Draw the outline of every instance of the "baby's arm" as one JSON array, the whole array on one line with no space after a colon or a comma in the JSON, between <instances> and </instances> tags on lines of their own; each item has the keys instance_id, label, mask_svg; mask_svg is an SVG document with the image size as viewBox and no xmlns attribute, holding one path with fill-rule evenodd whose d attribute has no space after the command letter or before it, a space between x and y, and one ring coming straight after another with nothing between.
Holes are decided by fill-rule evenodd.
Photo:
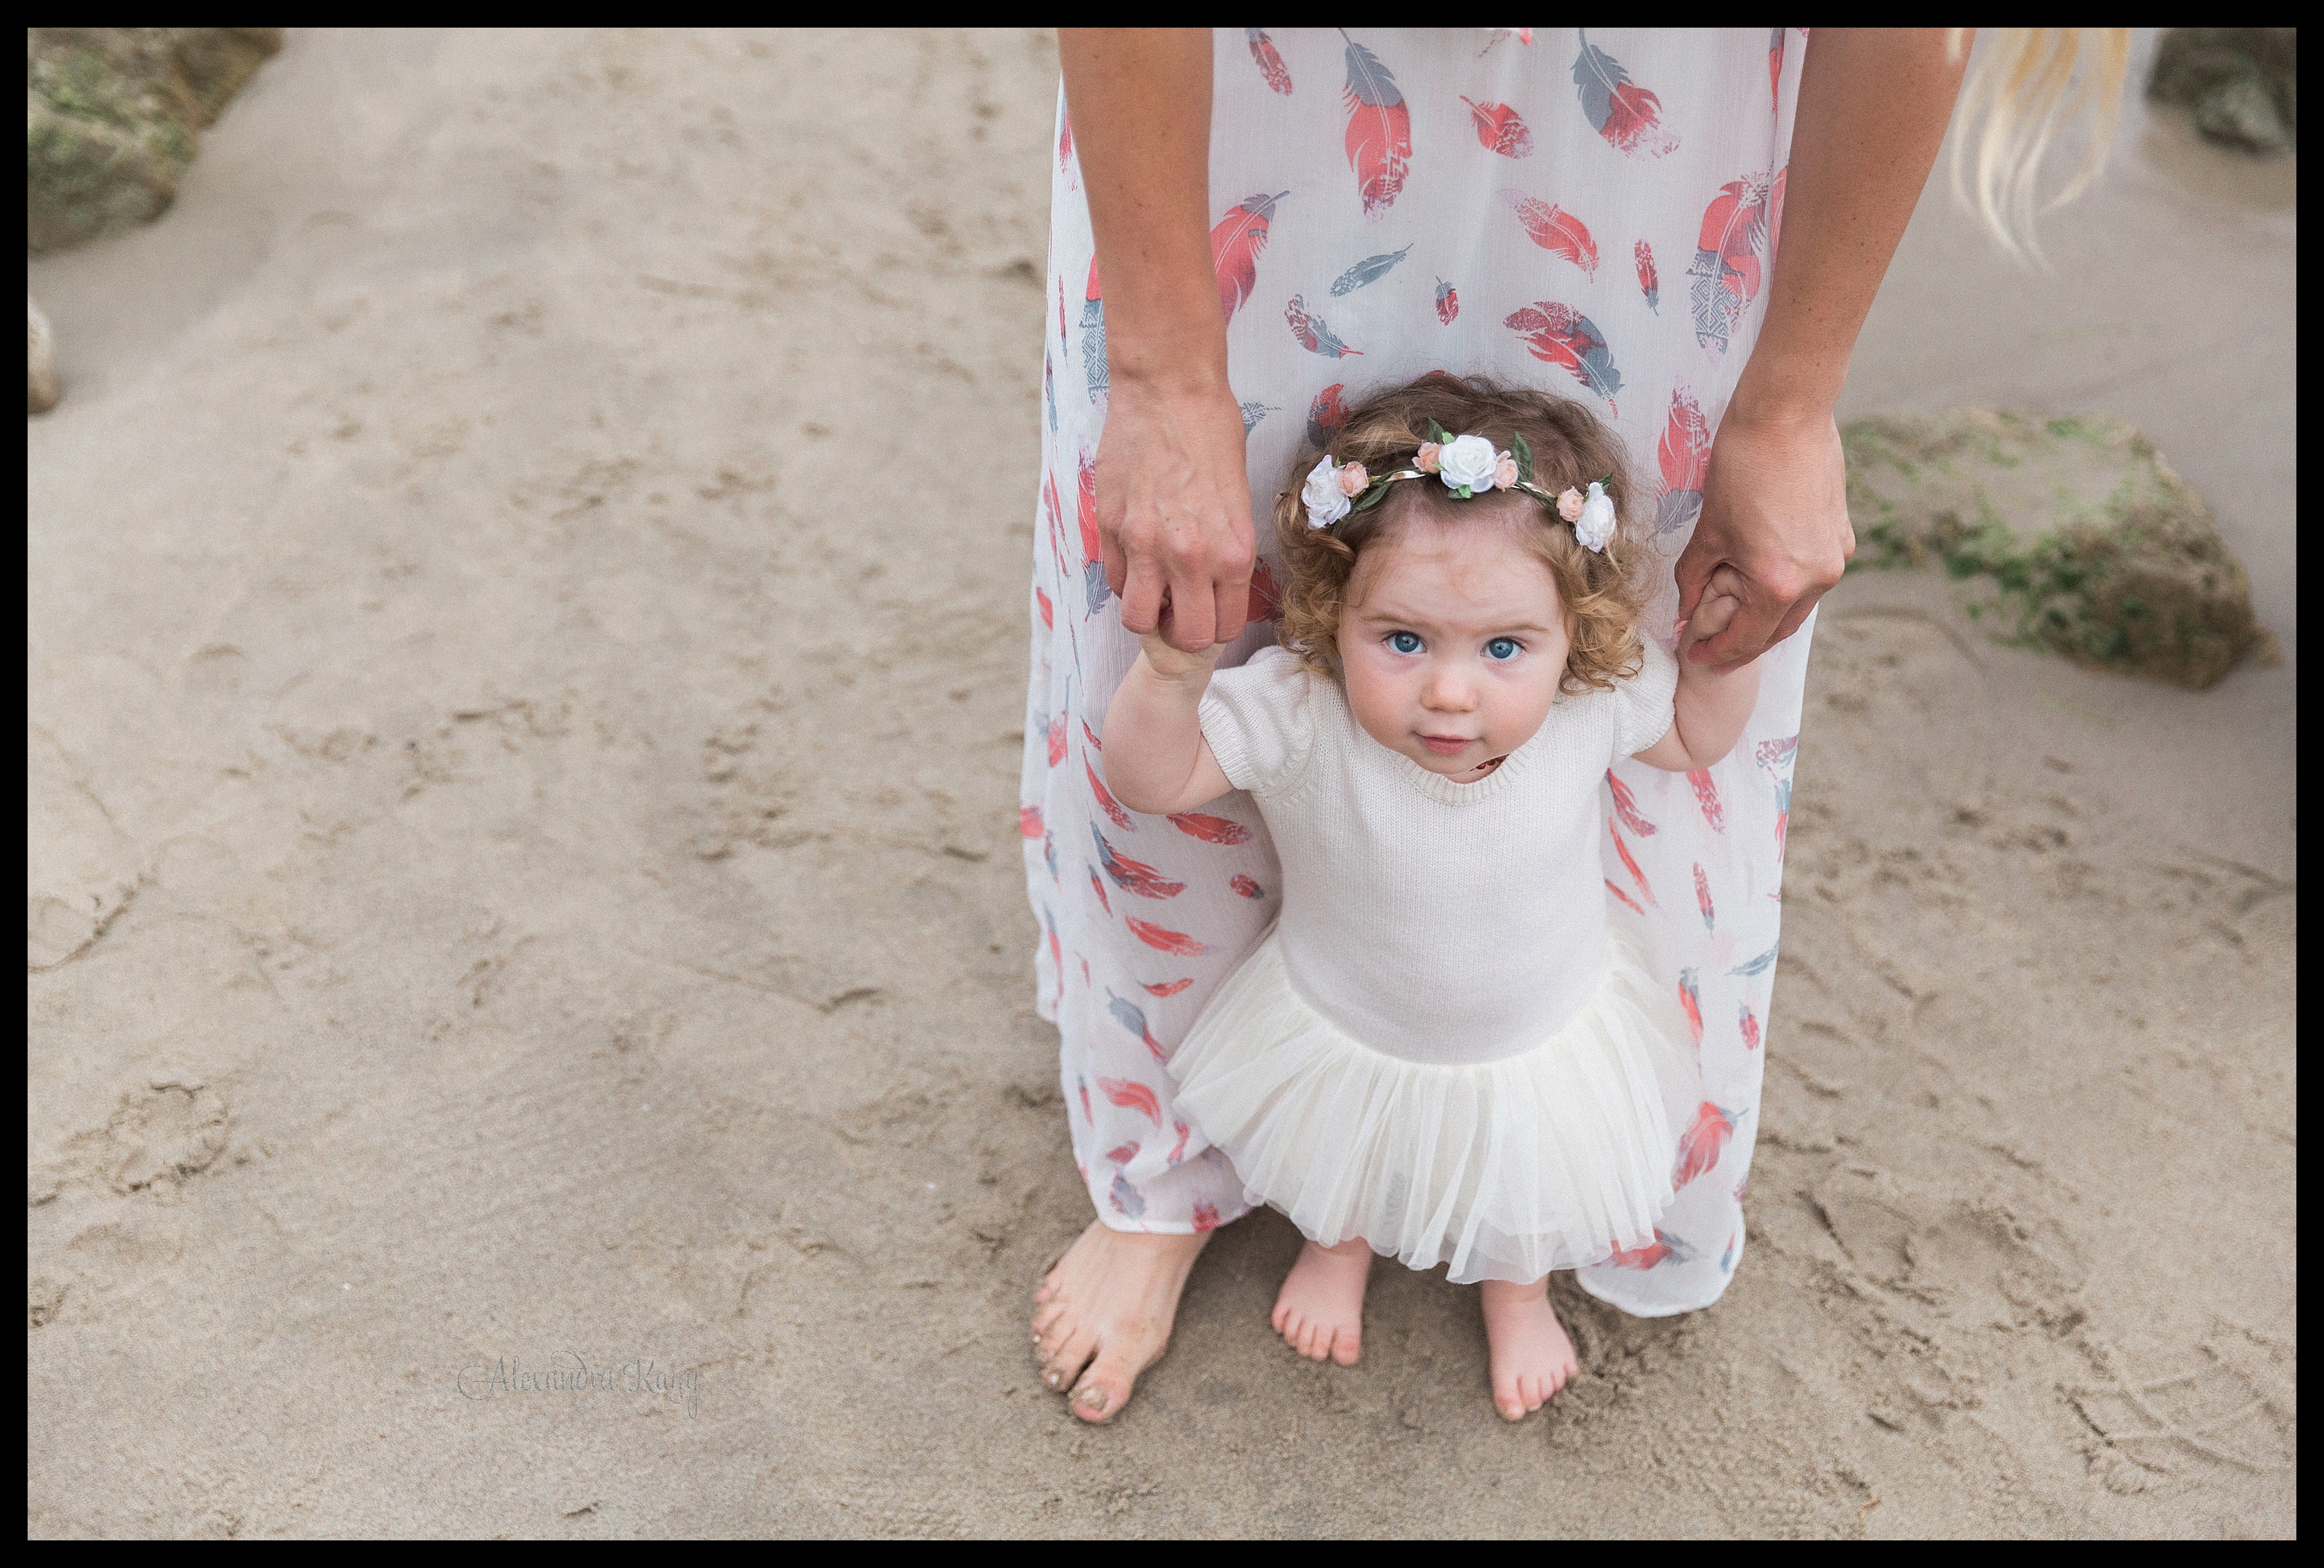
<instances>
[{"instance_id":1,"label":"baby's arm","mask_svg":"<svg viewBox=\"0 0 2324 1568\"><path fill-rule=\"evenodd\" d=\"M1120 803L1133 811L1159 815L1189 810L1233 789L1199 727L1199 706L1222 649L1217 645L1195 654L1172 648L1157 632L1141 638L1142 651L1116 693L1105 718L1102 753L1107 786Z\"/></svg>"},{"instance_id":2,"label":"baby's arm","mask_svg":"<svg viewBox=\"0 0 2324 1568\"><path fill-rule=\"evenodd\" d=\"M1723 631L1740 604L1735 597L1705 597L1683 628L1677 653L1678 675L1674 724L1663 738L1636 756L1637 761L1665 770L1686 771L1707 768L1726 757L1737 742L1755 705L1758 687L1758 667L1756 659L1722 675L1706 665L1691 662L1686 656L1692 646Z\"/></svg>"}]
</instances>

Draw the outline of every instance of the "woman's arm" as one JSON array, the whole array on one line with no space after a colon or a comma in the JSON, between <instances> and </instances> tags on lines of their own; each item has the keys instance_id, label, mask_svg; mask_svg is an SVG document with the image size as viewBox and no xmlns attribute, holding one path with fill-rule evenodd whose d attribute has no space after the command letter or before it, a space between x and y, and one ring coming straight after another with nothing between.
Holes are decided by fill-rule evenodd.
<instances>
[{"instance_id":1,"label":"woman's arm","mask_svg":"<svg viewBox=\"0 0 2324 1568\"><path fill-rule=\"evenodd\" d=\"M1191 654L1176 650L1158 632L1144 636L1142 652L1118 689L1105 717L1103 761L1107 784L1118 800L1131 810L1157 815L1187 810L1228 793L1233 788L1213 754L1199 725L1199 706L1220 652L1215 645Z\"/></svg>"},{"instance_id":2,"label":"woman's arm","mask_svg":"<svg viewBox=\"0 0 2324 1568\"><path fill-rule=\"evenodd\" d=\"M1941 147L1967 58L1948 60L1945 30L1814 29L1803 67L1783 218L1766 320L1713 442L1700 522L1675 567L1682 617L1691 615L1708 586L1737 596L1741 606L1727 630L1698 645L1693 660L1729 668L1792 633L1841 575L1856 544L1846 510L1845 470L1832 414L1856 338Z\"/></svg>"},{"instance_id":3,"label":"woman's arm","mask_svg":"<svg viewBox=\"0 0 2324 1568\"><path fill-rule=\"evenodd\" d=\"M1206 30L1065 29L1058 33L1065 93L1094 235L1106 321L1109 406L1096 460L1096 503L1107 580L1121 597L1123 626L1140 636L1162 626L1165 591L1171 609L1164 632L1173 646L1191 652L1240 634L1255 549L1241 419L1227 379L1225 326L1209 248L1208 149L1212 86L1211 33Z\"/></svg>"}]
</instances>

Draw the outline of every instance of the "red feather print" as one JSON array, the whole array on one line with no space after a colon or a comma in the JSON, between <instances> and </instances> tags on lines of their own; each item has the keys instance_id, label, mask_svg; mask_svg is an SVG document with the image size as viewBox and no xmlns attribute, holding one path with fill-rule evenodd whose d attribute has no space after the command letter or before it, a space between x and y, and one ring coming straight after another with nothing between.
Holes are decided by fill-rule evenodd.
<instances>
[{"instance_id":1,"label":"red feather print","mask_svg":"<svg viewBox=\"0 0 2324 1568\"><path fill-rule=\"evenodd\" d=\"M1730 1114L1710 1102L1701 1103L1694 1121L1680 1139L1673 1185L1680 1188L1715 1167L1734 1129Z\"/></svg>"},{"instance_id":2,"label":"red feather print","mask_svg":"<svg viewBox=\"0 0 2324 1568\"><path fill-rule=\"evenodd\" d=\"M1117 886L1137 896L1156 899L1173 898L1184 890L1185 883L1167 880L1153 866L1120 855L1093 824L1091 828L1105 873Z\"/></svg>"},{"instance_id":3,"label":"red feather print","mask_svg":"<svg viewBox=\"0 0 2324 1568\"><path fill-rule=\"evenodd\" d=\"M1453 286L1440 278L1435 282L1435 307L1441 324L1450 327L1458 317L1460 308L1457 291Z\"/></svg>"},{"instance_id":4,"label":"red feather print","mask_svg":"<svg viewBox=\"0 0 2324 1568\"><path fill-rule=\"evenodd\" d=\"M1565 368L1591 391L1605 398L1615 418L1619 419L1614 398L1623 381L1612 361L1609 346L1595 324L1571 305L1540 300L1532 306L1516 311L1505 319L1504 325L1524 336L1534 356Z\"/></svg>"},{"instance_id":5,"label":"red feather print","mask_svg":"<svg viewBox=\"0 0 2324 1568\"><path fill-rule=\"evenodd\" d=\"M1040 807L1036 806L1020 807L1019 816L1020 837L1027 840L1038 839L1044 835L1046 829Z\"/></svg>"},{"instance_id":6,"label":"red feather print","mask_svg":"<svg viewBox=\"0 0 2324 1568\"><path fill-rule=\"evenodd\" d=\"M1188 1124L1174 1122L1173 1127L1177 1136L1177 1139L1166 1158L1166 1167L1175 1168L1183 1159L1185 1147L1192 1133Z\"/></svg>"},{"instance_id":7,"label":"red feather print","mask_svg":"<svg viewBox=\"0 0 2324 1568\"><path fill-rule=\"evenodd\" d=\"M1181 956L1198 956L1209 951L1204 944L1186 934L1167 929L1132 917L1126 917L1126 923L1130 930L1139 940L1156 950Z\"/></svg>"},{"instance_id":8,"label":"red feather print","mask_svg":"<svg viewBox=\"0 0 2324 1568\"><path fill-rule=\"evenodd\" d=\"M1094 614L1110 598L1111 591L1105 574L1102 540L1097 525L1093 455L1085 452L1080 455L1078 473L1077 518L1083 551L1083 572L1086 608L1085 614Z\"/></svg>"},{"instance_id":9,"label":"red feather print","mask_svg":"<svg viewBox=\"0 0 2324 1568\"><path fill-rule=\"evenodd\" d=\"M1711 433L1694 394L1682 385L1674 389L1669 417L1657 447L1662 482L1657 502L1655 528L1659 537L1691 525L1700 513L1711 444Z\"/></svg>"},{"instance_id":10,"label":"red feather print","mask_svg":"<svg viewBox=\"0 0 2324 1568\"><path fill-rule=\"evenodd\" d=\"M1714 355L1723 355L1743 313L1758 294L1765 274L1760 254L1767 246L1769 206L1774 188L1774 174L1747 176L1725 184L1707 207L1699 235L1696 256L1688 269L1695 330L1700 344Z\"/></svg>"},{"instance_id":11,"label":"red feather print","mask_svg":"<svg viewBox=\"0 0 2324 1568\"><path fill-rule=\"evenodd\" d=\"M1738 1001L1738 1030L1748 1049L1756 1050L1761 1047L1762 1038L1758 1019L1747 1001Z\"/></svg>"},{"instance_id":12,"label":"red feather print","mask_svg":"<svg viewBox=\"0 0 2324 1568\"><path fill-rule=\"evenodd\" d=\"M1117 827L1124 831L1134 831L1134 825L1129 814L1111 796L1086 760L1084 767L1097 803Z\"/></svg>"},{"instance_id":13,"label":"red feather print","mask_svg":"<svg viewBox=\"0 0 2324 1568\"><path fill-rule=\"evenodd\" d=\"M1157 983L1142 983L1141 988L1157 998L1166 998L1181 992L1194 983L1193 977L1189 976L1168 982Z\"/></svg>"},{"instance_id":14,"label":"red feather print","mask_svg":"<svg viewBox=\"0 0 2324 1568\"><path fill-rule=\"evenodd\" d=\"M1654 1241L1646 1246L1634 1250L1614 1249L1608 1260L1616 1267L1629 1269L1649 1269L1670 1259L1683 1263L1692 1260L1692 1250L1678 1239L1668 1235L1656 1227L1654 1231Z\"/></svg>"},{"instance_id":15,"label":"red feather print","mask_svg":"<svg viewBox=\"0 0 2324 1568\"><path fill-rule=\"evenodd\" d=\"M1264 30L1254 28L1246 28L1249 49L1270 88L1280 96L1290 96L1294 90L1293 81L1277 50Z\"/></svg>"},{"instance_id":16,"label":"red feather print","mask_svg":"<svg viewBox=\"0 0 2324 1568\"><path fill-rule=\"evenodd\" d=\"M1326 451L1346 422L1347 411L1342 399L1344 383L1333 383L1317 393L1312 402L1307 417L1307 433L1310 446Z\"/></svg>"},{"instance_id":17,"label":"red feather print","mask_svg":"<svg viewBox=\"0 0 2324 1568\"><path fill-rule=\"evenodd\" d=\"M1607 775L1617 816L1635 835L1641 837L1652 836L1657 830L1655 826L1643 817L1637 809L1635 798L1630 789L1620 778L1609 770Z\"/></svg>"},{"instance_id":18,"label":"red feather print","mask_svg":"<svg viewBox=\"0 0 2324 1568\"><path fill-rule=\"evenodd\" d=\"M1627 70L1614 58L1587 42L1586 32L1581 32L1581 50L1571 70L1586 118L1611 147L1625 153L1661 158L1677 148L1679 139L1662 126L1658 96L1632 83Z\"/></svg>"},{"instance_id":19,"label":"red feather print","mask_svg":"<svg viewBox=\"0 0 2324 1568\"><path fill-rule=\"evenodd\" d=\"M1054 605L1045 592L1037 585L1034 591L1039 616L1045 629L1054 629Z\"/></svg>"},{"instance_id":20,"label":"red feather print","mask_svg":"<svg viewBox=\"0 0 2324 1568\"><path fill-rule=\"evenodd\" d=\"M1068 742L1065 714L1061 713L1051 719L1048 726L1047 745L1049 767L1055 767L1064 759Z\"/></svg>"},{"instance_id":21,"label":"red feather print","mask_svg":"<svg viewBox=\"0 0 2324 1568\"><path fill-rule=\"evenodd\" d=\"M1073 137L1069 115L1062 115L1061 127L1057 148L1057 159L1061 170L1068 167L1073 156Z\"/></svg>"},{"instance_id":22,"label":"red feather print","mask_svg":"<svg viewBox=\"0 0 2324 1568\"><path fill-rule=\"evenodd\" d=\"M1773 269L1779 242L1788 169L1788 164L1776 171L1770 192L1768 216L1768 267Z\"/></svg>"},{"instance_id":23,"label":"red feather print","mask_svg":"<svg viewBox=\"0 0 2324 1568\"><path fill-rule=\"evenodd\" d=\"M1679 1000L1688 1021L1693 1043L1699 1047L1702 1039L1703 1025L1700 1005L1700 992L1696 978L1697 971L1691 967L1681 970L1678 982Z\"/></svg>"},{"instance_id":24,"label":"red feather print","mask_svg":"<svg viewBox=\"0 0 2324 1568\"><path fill-rule=\"evenodd\" d=\"M1077 1093L1082 1108L1084 1122L1093 1122L1093 1115L1092 1111L1088 1086L1085 1079L1076 1076Z\"/></svg>"},{"instance_id":25,"label":"red feather print","mask_svg":"<svg viewBox=\"0 0 2324 1568\"><path fill-rule=\"evenodd\" d=\"M1637 902L1608 878L1605 882L1606 889L1624 904L1641 916L1645 915L1645 910Z\"/></svg>"},{"instance_id":26,"label":"red feather print","mask_svg":"<svg viewBox=\"0 0 2324 1568\"><path fill-rule=\"evenodd\" d=\"M1101 1076L1097 1081L1100 1091L1109 1102L1114 1105L1137 1110L1148 1116L1158 1129L1163 1121L1159 1102L1152 1089L1138 1082Z\"/></svg>"},{"instance_id":27,"label":"red feather print","mask_svg":"<svg viewBox=\"0 0 2324 1568\"><path fill-rule=\"evenodd\" d=\"M1085 743L1093 750L1102 753L1103 749L1101 737L1090 727L1085 719L1079 721L1084 735Z\"/></svg>"},{"instance_id":28,"label":"red feather print","mask_svg":"<svg viewBox=\"0 0 2324 1568\"><path fill-rule=\"evenodd\" d=\"M1350 164L1357 176L1359 193L1367 218L1376 218L1392 204L1401 190L1412 151L1409 112L1393 78L1375 55L1341 32L1346 45L1347 82L1342 99L1349 116L1344 143Z\"/></svg>"},{"instance_id":29,"label":"red feather print","mask_svg":"<svg viewBox=\"0 0 2324 1568\"><path fill-rule=\"evenodd\" d=\"M1651 311L1658 313L1658 274L1650 245L1644 238L1635 244L1634 252L1638 283Z\"/></svg>"},{"instance_id":30,"label":"red feather print","mask_svg":"<svg viewBox=\"0 0 2324 1568\"><path fill-rule=\"evenodd\" d=\"M1153 1119L1154 1127L1162 1127L1162 1101L1155 1098L1155 1092L1133 1078L1098 1078L1097 1092L1117 1106L1124 1106L1131 1111L1141 1111Z\"/></svg>"},{"instance_id":31,"label":"red feather print","mask_svg":"<svg viewBox=\"0 0 2324 1568\"><path fill-rule=\"evenodd\" d=\"M1296 338L1310 352L1336 359L1352 355L1360 355L1362 351L1351 348L1333 332L1322 317L1311 314L1305 306L1304 296L1295 295L1286 307L1285 317Z\"/></svg>"},{"instance_id":32,"label":"red feather print","mask_svg":"<svg viewBox=\"0 0 2324 1568\"><path fill-rule=\"evenodd\" d=\"M1067 329L1063 277L1057 277L1056 281L1059 327L1058 331L1060 346L1063 347Z\"/></svg>"},{"instance_id":33,"label":"red feather print","mask_svg":"<svg viewBox=\"0 0 2324 1568\"><path fill-rule=\"evenodd\" d=\"M1195 1233L1204 1233L1217 1229L1221 1222L1219 1213L1214 1204L1204 1202L1194 1204L1193 1210L1193 1223Z\"/></svg>"},{"instance_id":34,"label":"red feather print","mask_svg":"<svg viewBox=\"0 0 2324 1568\"><path fill-rule=\"evenodd\" d=\"M1086 872L1091 884L1100 900L1102 907L1109 917L1112 914L1109 897L1095 868L1091 866Z\"/></svg>"},{"instance_id":35,"label":"red feather print","mask_svg":"<svg viewBox=\"0 0 2324 1568\"><path fill-rule=\"evenodd\" d=\"M1499 194L1514 210L1525 229L1536 244L1575 263L1592 277L1600 259L1594 240L1580 219L1554 206L1513 189L1503 189Z\"/></svg>"},{"instance_id":36,"label":"red feather print","mask_svg":"<svg viewBox=\"0 0 2324 1568\"><path fill-rule=\"evenodd\" d=\"M1622 862L1648 904L1654 904L1655 900L1646 879L1638 864L1614 828L1613 824L1609 821L1609 829Z\"/></svg>"},{"instance_id":37,"label":"red feather print","mask_svg":"<svg viewBox=\"0 0 2324 1568\"><path fill-rule=\"evenodd\" d=\"M1693 867L1693 879L1700 910L1707 930L1715 930L1713 903L1706 874L1701 863L1697 862Z\"/></svg>"},{"instance_id":38,"label":"red feather print","mask_svg":"<svg viewBox=\"0 0 2324 1568\"><path fill-rule=\"evenodd\" d=\"M1478 104L1463 96L1462 101L1470 106L1480 142L1488 150L1514 159L1528 156L1534 150L1534 141L1530 130L1514 108L1503 104Z\"/></svg>"},{"instance_id":39,"label":"red feather print","mask_svg":"<svg viewBox=\"0 0 2324 1568\"><path fill-rule=\"evenodd\" d=\"M1261 194L1250 197L1230 210L1211 231L1211 245L1223 316L1231 323L1235 311L1249 300L1254 288L1256 262L1267 245L1274 207L1288 191L1271 196Z\"/></svg>"},{"instance_id":40,"label":"red feather print","mask_svg":"<svg viewBox=\"0 0 2324 1568\"><path fill-rule=\"evenodd\" d=\"M1230 888L1242 897L1249 899L1260 899L1266 896L1263 888L1247 874L1239 873L1229 880Z\"/></svg>"},{"instance_id":41,"label":"red feather print","mask_svg":"<svg viewBox=\"0 0 2324 1568\"><path fill-rule=\"evenodd\" d=\"M1255 562L1250 583L1250 593L1260 618L1272 622L1280 620L1282 597L1281 590L1267 563L1263 559Z\"/></svg>"},{"instance_id":42,"label":"red feather print","mask_svg":"<svg viewBox=\"0 0 2324 1568\"><path fill-rule=\"evenodd\" d=\"M1140 1142L1130 1140L1108 1151L1103 1158L1111 1163L1125 1167L1135 1159L1141 1148Z\"/></svg>"},{"instance_id":43,"label":"red feather print","mask_svg":"<svg viewBox=\"0 0 2324 1568\"><path fill-rule=\"evenodd\" d=\"M1242 825L1222 817L1194 813L1180 813L1168 816L1167 820L1183 832L1213 844L1232 845L1249 842L1252 835L1250 830Z\"/></svg>"},{"instance_id":44,"label":"red feather print","mask_svg":"<svg viewBox=\"0 0 2324 1568\"><path fill-rule=\"evenodd\" d=\"M1723 811L1714 781L1707 770L1690 770L1686 776L1692 787L1700 807L1707 823L1715 833L1724 833Z\"/></svg>"},{"instance_id":45,"label":"red feather print","mask_svg":"<svg viewBox=\"0 0 2324 1568\"><path fill-rule=\"evenodd\" d=\"M1780 112L1780 80L1785 48L1785 28L1772 29L1768 54L1768 63L1771 91L1771 110Z\"/></svg>"}]
</instances>

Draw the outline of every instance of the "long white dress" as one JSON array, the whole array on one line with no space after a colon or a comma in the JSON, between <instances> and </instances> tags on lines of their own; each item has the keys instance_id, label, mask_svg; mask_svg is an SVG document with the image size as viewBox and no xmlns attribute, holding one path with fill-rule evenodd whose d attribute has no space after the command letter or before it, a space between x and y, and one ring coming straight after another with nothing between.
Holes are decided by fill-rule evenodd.
<instances>
[{"instance_id":1,"label":"long white dress","mask_svg":"<svg viewBox=\"0 0 2324 1568\"><path fill-rule=\"evenodd\" d=\"M1261 555L1274 496L1366 390L1438 369L1525 380L1584 398L1630 446L1633 476L1654 486L1664 578L1694 523L1710 441L1759 327L1775 246L1803 37L1798 30L1553 32L1547 30L1223 30L1215 34L1210 202L1233 389L1244 410ZM1244 1212L1244 1184L1177 1108L1165 1063L1210 993L1275 918L1277 863L1257 810L1240 794L1174 818L1129 813L1104 790L1097 733L1112 692L1137 653L1099 566L1093 473L1107 393L1102 290L1063 100L1053 184L1041 488L1030 604L1033 649L1020 819L1038 936L1038 1007L1060 1028L1062 1078L1077 1160L1102 1220L1120 1229L1182 1232L1220 1225ZM1711 770L1682 777L1625 762L1607 775L1600 854L1607 889L1642 915L1650 967L1681 1010L1698 1050L1704 1097L1683 1130L1672 1175L1677 1195L1648 1241L1580 1273L1591 1293L1642 1315L1687 1311L1716 1300L1737 1263L1776 955L1782 856L1811 624L1764 658L1760 701L1733 754ZM1275 638L1260 619L1222 662L1232 666Z\"/></svg>"}]
</instances>

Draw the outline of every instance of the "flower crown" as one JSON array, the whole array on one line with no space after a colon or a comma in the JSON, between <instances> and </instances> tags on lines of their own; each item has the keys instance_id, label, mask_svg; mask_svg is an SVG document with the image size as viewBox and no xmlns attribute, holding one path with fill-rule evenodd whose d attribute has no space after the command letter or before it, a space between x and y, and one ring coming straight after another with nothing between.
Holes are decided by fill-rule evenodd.
<instances>
[{"instance_id":1,"label":"flower crown","mask_svg":"<svg viewBox=\"0 0 2324 1568\"><path fill-rule=\"evenodd\" d=\"M1600 554L1615 530L1617 511L1601 481L1590 482L1586 495L1571 486L1554 496L1535 482L1533 456L1522 434L1512 433L1512 449L1498 452L1487 438L1472 433L1452 438L1433 419L1429 423L1431 439L1419 447L1411 466L1372 478L1360 463L1335 464L1328 452L1309 474L1300 493L1310 528L1321 530L1379 503L1392 483L1435 475L1461 500L1491 490L1518 490L1549 505L1573 529L1578 543Z\"/></svg>"}]
</instances>

